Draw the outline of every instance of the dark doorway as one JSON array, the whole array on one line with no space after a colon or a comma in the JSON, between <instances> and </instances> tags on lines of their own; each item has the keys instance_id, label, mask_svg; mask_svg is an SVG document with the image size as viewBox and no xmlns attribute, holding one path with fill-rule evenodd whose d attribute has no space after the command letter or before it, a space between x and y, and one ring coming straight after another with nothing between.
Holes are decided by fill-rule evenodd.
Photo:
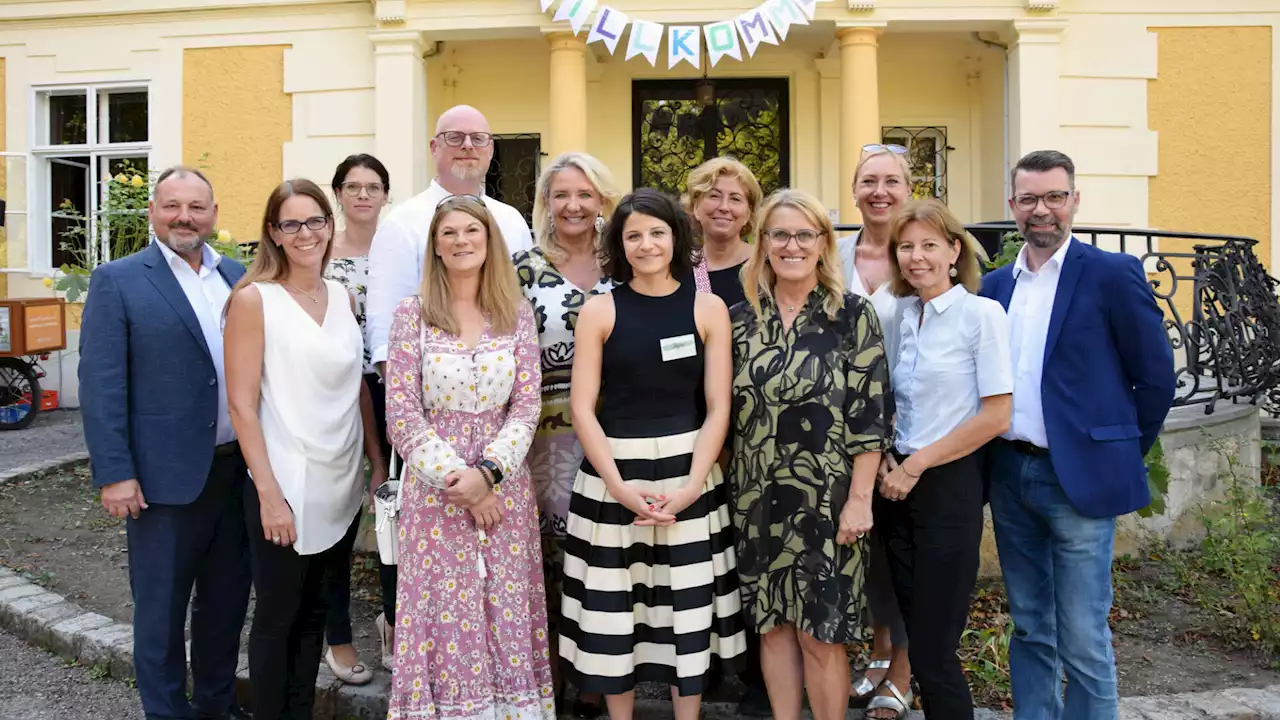
<instances>
[{"instance_id":1,"label":"dark doorway","mask_svg":"<svg viewBox=\"0 0 1280 720\"><path fill-rule=\"evenodd\" d=\"M633 182L636 187L650 187L677 195L683 193L688 172L706 160L723 155L733 156L752 169L767 194L778 188L790 186L789 110L788 80L780 78L677 80L638 80L633 82Z\"/></svg>"},{"instance_id":2,"label":"dark doorway","mask_svg":"<svg viewBox=\"0 0 1280 720\"><path fill-rule=\"evenodd\" d=\"M493 157L485 179L486 193L491 197L515 207L524 217L527 222L531 222L537 182L541 166L540 135L532 134L502 134L493 136Z\"/></svg>"}]
</instances>

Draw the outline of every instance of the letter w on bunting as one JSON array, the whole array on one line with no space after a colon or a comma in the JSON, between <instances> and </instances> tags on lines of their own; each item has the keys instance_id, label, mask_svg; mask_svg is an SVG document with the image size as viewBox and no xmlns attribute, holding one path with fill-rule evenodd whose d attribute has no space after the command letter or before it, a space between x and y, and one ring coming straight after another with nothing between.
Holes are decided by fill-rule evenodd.
<instances>
[{"instance_id":1,"label":"letter w on bunting","mask_svg":"<svg viewBox=\"0 0 1280 720\"><path fill-rule=\"evenodd\" d=\"M668 69L673 68L683 61L687 62L696 69L700 67L701 40L698 26L668 26L668 51L667 55Z\"/></svg>"}]
</instances>

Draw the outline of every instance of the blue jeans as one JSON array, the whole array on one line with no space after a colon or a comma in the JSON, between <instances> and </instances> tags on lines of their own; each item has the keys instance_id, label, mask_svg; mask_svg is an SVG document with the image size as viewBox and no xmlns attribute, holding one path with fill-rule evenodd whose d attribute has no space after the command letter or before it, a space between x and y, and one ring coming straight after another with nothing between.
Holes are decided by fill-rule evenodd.
<instances>
[{"instance_id":1,"label":"blue jeans","mask_svg":"<svg viewBox=\"0 0 1280 720\"><path fill-rule=\"evenodd\" d=\"M1079 515L1065 495L1048 457L1023 454L999 439L993 445L990 500L998 551L1015 629L1009 652L1015 720L1055 720L1066 719L1112 720L1118 716L1117 678L1108 618L1113 598L1110 572L1115 530L1115 517L1091 518ZM1064 668L1067 681L1064 699L1061 682Z\"/></svg>"}]
</instances>

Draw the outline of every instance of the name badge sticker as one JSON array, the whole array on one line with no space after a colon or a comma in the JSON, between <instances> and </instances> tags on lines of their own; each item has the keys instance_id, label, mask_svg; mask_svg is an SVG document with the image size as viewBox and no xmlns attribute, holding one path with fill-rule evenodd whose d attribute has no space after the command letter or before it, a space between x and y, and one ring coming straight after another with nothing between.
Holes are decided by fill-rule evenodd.
<instances>
[{"instance_id":1,"label":"name badge sticker","mask_svg":"<svg viewBox=\"0 0 1280 720\"><path fill-rule=\"evenodd\" d=\"M693 334L687 334L667 338L660 340L663 363L671 361L696 356L695 338Z\"/></svg>"}]
</instances>

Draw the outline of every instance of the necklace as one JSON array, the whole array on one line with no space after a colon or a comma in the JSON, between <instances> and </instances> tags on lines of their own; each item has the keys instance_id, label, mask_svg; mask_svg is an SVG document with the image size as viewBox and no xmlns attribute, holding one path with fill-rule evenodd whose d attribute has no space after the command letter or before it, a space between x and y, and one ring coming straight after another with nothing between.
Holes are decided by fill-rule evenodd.
<instances>
[{"instance_id":1,"label":"necklace","mask_svg":"<svg viewBox=\"0 0 1280 720\"><path fill-rule=\"evenodd\" d=\"M284 283L286 288L304 296L311 300L314 304L318 304L318 300L316 296L312 294L307 293L288 283Z\"/></svg>"}]
</instances>

